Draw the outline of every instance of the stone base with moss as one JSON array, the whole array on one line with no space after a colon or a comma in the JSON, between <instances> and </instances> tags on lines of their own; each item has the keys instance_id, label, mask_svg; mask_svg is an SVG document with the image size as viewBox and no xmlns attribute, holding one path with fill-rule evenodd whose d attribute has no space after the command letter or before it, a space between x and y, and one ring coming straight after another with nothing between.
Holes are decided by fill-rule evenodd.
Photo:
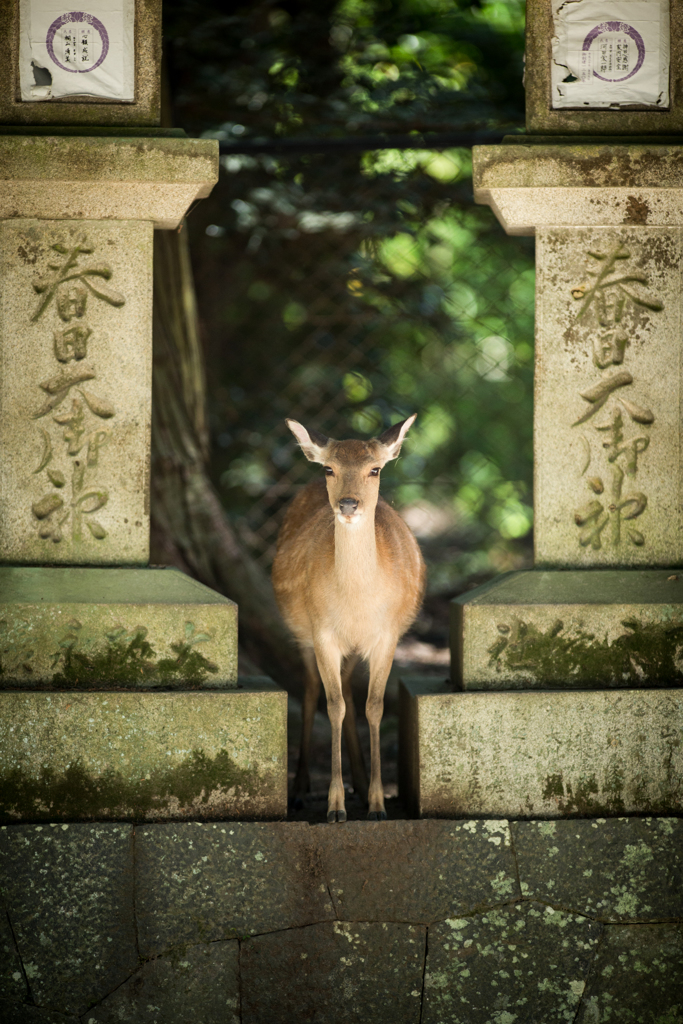
<instances>
[{"instance_id":1,"label":"stone base with moss","mask_svg":"<svg viewBox=\"0 0 683 1024\"><path fill-rule=\"evenodd\" d=\"M455 693L450 686L432 678L403 679L400 690L400 747L399 762L401 795L416 816L452 817L461 815L516 818L552 818L683 812L683 689L492 692Z\"/></svg>"},{"instance_id":2,"label":"stone base with moss","mask_svg":"<svg viewBox=\"0 0 683 1024\"><path fill-rule=\"evenodd\" d=\"M451 650L454 682L465 690L628 688L683 686L683 570L606 570L536 571L510 573L454 600L451 605Z\"/></svg>"},{"instance_id":3,"label":"stone base with moss","mask_svg":"<svg viewBox=\"0 0 683 1024\"><path fill-rule=\"evenodd\" d=\"M175 569L147 568L13 567L0 567L0 688L23 687L56 689L129 687L136 688L234 688L237 678L237 606L230 600Z\"/></svg>"},{"instance_id":4,"label":"stone base with moss","mask_svg":"<svg viewBox=\"0 0 683 1024\"><path fill-rule=\"evenodd\" d=\"M287 815L286 693L266 678L243 678L234 690L221 692L21 691L0 691L0 821L127 820L277 818Z\"/></svg>"}]
</instances>

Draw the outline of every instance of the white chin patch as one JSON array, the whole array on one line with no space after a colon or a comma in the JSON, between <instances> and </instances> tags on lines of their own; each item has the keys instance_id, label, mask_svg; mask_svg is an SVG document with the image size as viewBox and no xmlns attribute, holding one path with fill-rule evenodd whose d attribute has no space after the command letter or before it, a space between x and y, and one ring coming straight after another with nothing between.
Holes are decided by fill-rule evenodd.
<instances>
[{"instance_id":1,"label":"white chin patch","mask_svg":"<svg viewBox=\"0 0 683 1024\"><path fill-rule=\"evenodd\" d=\"M337 514L337 518L340 523L345 526L352 525L358 523L361 517L361 512L357 512L351 515L343 515L339 513Z\"/></svg>"}]
</instances>

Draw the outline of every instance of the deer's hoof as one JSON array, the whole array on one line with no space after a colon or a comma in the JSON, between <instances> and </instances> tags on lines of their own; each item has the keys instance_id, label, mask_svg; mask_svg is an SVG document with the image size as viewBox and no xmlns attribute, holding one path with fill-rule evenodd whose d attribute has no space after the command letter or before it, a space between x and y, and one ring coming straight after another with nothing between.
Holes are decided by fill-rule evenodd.
<instances>
[{"instance_id":1,"label":"deer's hoof","mask_svg":"<svg viewBox=\"0 0 683 1024\"><path fill-rule=\"evenodd\" d=\"M327 819L328 823L343 822L347 821L347 814L344 808L337 810L329 810L327 814Z\"/></svg>"},{"instance_id":2,"label":"deer's hoof","mask_svg":"<svg viewBox=\"0 0 683 1024\"><path fill-rule=\"evenodd\" d=\"M386 811L384 809L377 811L369 811L367 816L368 820L372 821L387 820L387 816Z\"/></svg>"}]
</instances>

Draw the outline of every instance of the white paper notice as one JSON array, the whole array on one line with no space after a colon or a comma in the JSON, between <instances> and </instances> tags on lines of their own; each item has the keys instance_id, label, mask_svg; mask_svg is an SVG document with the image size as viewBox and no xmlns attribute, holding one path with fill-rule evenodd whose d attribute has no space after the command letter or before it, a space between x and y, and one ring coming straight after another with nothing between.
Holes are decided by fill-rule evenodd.
<instances>
[{"instance_id":1,"label":"white paper notice","mask_svg":"<svg viewBox=\"0 0 683 1024\"><path fill-rule=\"evenodd\" d=\"M79 9L75 11L64 6L63 0L21 0L20 51L20 83L22 101L32 101L81 96L114 99L124 102L134 100L134 38L135 0L73 0Z\"/></svg>"},{"instance_id":2,"label":"white paper notice","mask_svg":"<svg viewBox=\"0 0 683 1024\"><path fill-rule=\"evenodd\" d=\"M669 0L553 0L554 34L552 45L552 108L588 108L651 107L667 109L669 105Z\"/></svg>"}]
</instances>

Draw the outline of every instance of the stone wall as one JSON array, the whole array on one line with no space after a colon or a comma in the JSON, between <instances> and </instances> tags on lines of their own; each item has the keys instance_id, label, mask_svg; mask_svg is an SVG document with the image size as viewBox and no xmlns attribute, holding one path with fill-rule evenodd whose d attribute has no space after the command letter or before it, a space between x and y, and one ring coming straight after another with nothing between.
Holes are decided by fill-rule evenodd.
<instances>
[{"instance_id":1,"label":"stone wall","mask_svg":"<svg viewBox=\"0 0 683 1024\"><path fill-rule=\"evenodd\" d=\"M219 1024L290 1024L295 1021L448 1024L523 1024L630 1022L672 1024L683 1019L683 822L675 817L520 822L433 820L310 826L304 823L42 824L0 828L0 875L6 912L1 925L0 1018L7 1024L111 1024L115 1022Z\"/></svg>"}]
</instances>

